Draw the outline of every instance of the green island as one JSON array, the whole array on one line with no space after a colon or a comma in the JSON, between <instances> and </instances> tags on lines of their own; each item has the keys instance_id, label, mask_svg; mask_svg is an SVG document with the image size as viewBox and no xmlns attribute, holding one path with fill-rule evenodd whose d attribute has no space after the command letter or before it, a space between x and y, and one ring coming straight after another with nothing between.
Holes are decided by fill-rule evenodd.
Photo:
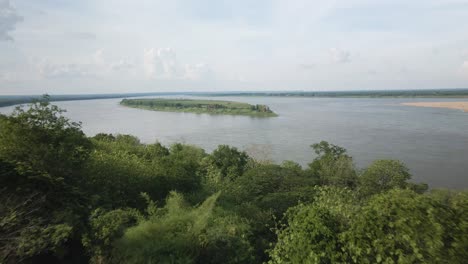
<instances>
[{"instance_id":1,"label":"green island","mask_svg":"<svg viewBox=\"0 0 468 264\"><path fill-rule=\"evenodd\" d=\"M196 146L179 143L166 146L159 143L145 144L132 135L97 134L92 137L85 136L80 124L69 120L58 107L42 100L27 107L18 107L9 115L0 115L0 263L88 263L92 264L117 263L251 264L318 263L465 263L468 258L468 191L458 190L431 189L425 184L412 181L409 169L399 160L376 160L363 168L356 168L354 161L345 148L323 141L310 145L316 155L311 155L309 164L303 166L293 161L278 163L259 159L235 147L220 145L210 153Z\"/></svg>"},{"instance_id":2,"label":"green island","mask_svg":"<svg viewBox=\"0 0 468 264\"><path fill-rule=\"evenodd\" d=\"M243 115L257 117L274 117L278 116L266 105L253 105L246 103L236 102L232 101L210 100L179 99L171 99L154 98L150 99L123 99L119 104L130 107L156 111L179 112L202 113L213 114L236 115Z\"/></svg>"}]
</instances>

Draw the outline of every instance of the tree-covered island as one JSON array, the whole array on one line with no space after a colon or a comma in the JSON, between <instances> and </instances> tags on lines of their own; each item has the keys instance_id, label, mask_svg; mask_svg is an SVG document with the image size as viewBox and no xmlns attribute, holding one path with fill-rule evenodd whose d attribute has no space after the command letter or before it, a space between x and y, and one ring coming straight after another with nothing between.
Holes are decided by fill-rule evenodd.
<instances>
[{"instance_id":1,"label":"tree-covered island","mask_svg":"<svg viewBox=\"0 0 468 264\"><path fill-rule=\"evenodd\" d=\"M251 105L247 103L236 102L232 101L210 100L177 99L171 99L154 98L150 99L123 99L120 104L125 106L156 111L179 112L202 113L213 114L242 115L258 117L274 117L278 116L266 105Z\"/></svg>"}]
</instances>

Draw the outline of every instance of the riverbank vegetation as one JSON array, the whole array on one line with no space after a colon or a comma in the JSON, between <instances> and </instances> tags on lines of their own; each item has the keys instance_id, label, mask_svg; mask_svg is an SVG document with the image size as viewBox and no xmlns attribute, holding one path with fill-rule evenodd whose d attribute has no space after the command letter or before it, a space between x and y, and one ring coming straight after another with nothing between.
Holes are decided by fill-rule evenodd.
<instances>
[{"instance_id":1,"label":"riverbank vegetation","mask_svg":"<svg viewBox=\"0 0 468 264\"><path fill-rule=\"evenodd\" d=\"M323 141L312 145L316 154L305 168L290 160L279 164L258 160L233 147L221 145L210 154L195 146L177 143L170 146L158 144L143 144L131 135L99 134L93 137L85 136L79 124L66 119L60 109L43 100L27 108L18 108L9 116L0 115L0 263L464 263L468 257L468 192L451 190L428 190L427 185L413 183L408 168L398 160L376 160L368 168L357 169L346 149Z\"/></svg>"},{"instance_id":2,"label":"riverbank vegetation","mask_svg":"<svg viewBox=\"0 0 468 264\"><path fill-rule=\"evenodd\" d=\"M245 103L229 101L211 100L176 99L167 99L157 98L155 99L123 99L120 104L126 106L143 109L157 111L182 112L216 114L239 115L244 115L258 117L273 117L277 116L267 105L252 105Z\"/></svg>"}]
</instances>

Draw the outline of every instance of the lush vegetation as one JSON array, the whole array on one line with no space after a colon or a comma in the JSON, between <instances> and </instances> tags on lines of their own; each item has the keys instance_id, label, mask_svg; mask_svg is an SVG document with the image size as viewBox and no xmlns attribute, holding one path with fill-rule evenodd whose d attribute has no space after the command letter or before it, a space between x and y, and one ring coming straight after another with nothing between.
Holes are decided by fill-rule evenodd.
<instances>
[{"instance_id":1,"label":"lush vegetation","mask_svg":"<svg viewBox=\"0 0 468 264\"><path fill-rule=\"evenodd\" d=\"M468 258L468 192L428 189L426 185L410 182L411 174L402 162L391 160L378 160L365 169L356 169L352 159L343 148L324 142L311 145L317 154L306 168L292 161L277 164L256 160L238 149L223 144L210 154L195 146L176 144L167 147L158 143L146 145L131 135L99 134L91 138L84 136L79 125L62 116L62 110L43 100L26 109L18 108L12 115L0 117L0 263L465 263Z\"/></svg>"},{"instance_id":2,"label":"lush vegetation","mask_svg":"<svg viewBox=\"0 0 468 264\"><path fill-rule=\"evenodd\" d=\"M177 99L166 99L159 98L155 99L123 99L120 104L131 107L158 111L183 112L217 114L240 115L245 115L259 117L271 117L278 116L265 105L251 105L246 103L234 102L230 101L208 100Z\"/></svg>"}]
</instances>

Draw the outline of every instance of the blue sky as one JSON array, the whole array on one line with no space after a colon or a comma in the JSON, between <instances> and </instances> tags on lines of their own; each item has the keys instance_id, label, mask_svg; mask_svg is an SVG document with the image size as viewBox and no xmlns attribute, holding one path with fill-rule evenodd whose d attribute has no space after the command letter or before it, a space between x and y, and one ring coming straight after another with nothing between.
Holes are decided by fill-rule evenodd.
<instances>
[{"instance_id":1,"label":"blue sky","mask_svg":"<svg viewBox=\"0 0 468 264\"><path fill-rule=\"evenodd\" d=\"M189 1L131 0L0 0L0 94L87 93L167 91L295 90L415 89L468 87L468 0L422 0L402 1L348 0L344 1L280 0L207 0Z\"/></svg>"}]
</instances>

